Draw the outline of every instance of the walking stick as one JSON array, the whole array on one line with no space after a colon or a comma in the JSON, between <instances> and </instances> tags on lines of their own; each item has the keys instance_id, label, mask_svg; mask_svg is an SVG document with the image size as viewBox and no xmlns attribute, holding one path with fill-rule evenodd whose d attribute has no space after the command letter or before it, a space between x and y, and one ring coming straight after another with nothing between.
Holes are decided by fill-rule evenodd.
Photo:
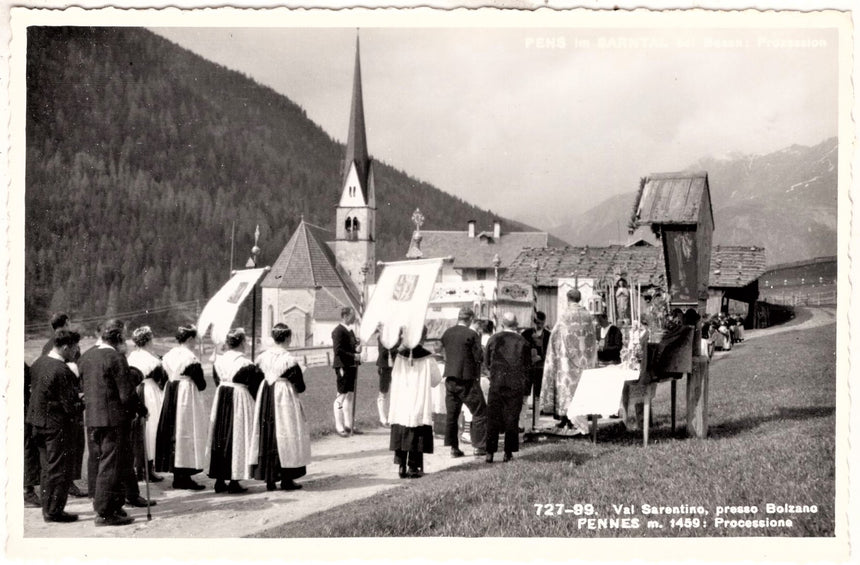
<instances>
[{"instance_id":1,"label":"walking stick","mask_svg":"<svg viewBox=\"0 0 860 565\"><path fill-rule=\"evenodd\" d=\"M145 488L147 504L147 521L151 521L150 498L149 475L149 460L147 447L146 430L146 419L148 419L148 414L141 424L142 428L144 460L144 466Z\"/></svg>"},{"instance_id":2,"label":"walking stick","mask_svg":"<svg viewBox=\"0 0 860 565\"><path fill-rule=\"evenodd\" d=\"M353 399L352 406L352 411L350 427L350 437L355 433L355 423L357 407L357 386L358 374L358 370L356 367L356 373L354 383Z\"/></svg>"}]
</instances>

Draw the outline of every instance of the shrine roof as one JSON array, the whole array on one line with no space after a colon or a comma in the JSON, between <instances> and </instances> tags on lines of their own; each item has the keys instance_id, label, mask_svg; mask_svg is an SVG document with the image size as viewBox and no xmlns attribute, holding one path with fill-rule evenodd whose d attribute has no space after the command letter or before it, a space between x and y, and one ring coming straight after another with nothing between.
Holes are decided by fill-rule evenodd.
<instances>
[{"instance_id":1,"label":"shrine roof","mask_svg":"<svg viewBox=\"0 0 860 565\"><path fill-rule=\"evenodd\" d=\"M658 223L667 224L690 225L698 222L704 200L703 195L707 193L708 216L713 226L713 213L711 206L707 172L686 173L654 173L645 178L637 198L636 215L636 225Z\"/></svg>"}]
</instances>

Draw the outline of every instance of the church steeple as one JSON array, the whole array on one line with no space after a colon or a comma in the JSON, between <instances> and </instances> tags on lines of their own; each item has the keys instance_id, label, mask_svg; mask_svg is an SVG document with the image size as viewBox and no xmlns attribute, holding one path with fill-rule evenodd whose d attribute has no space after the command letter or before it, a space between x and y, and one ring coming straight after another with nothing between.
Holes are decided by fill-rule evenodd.
<instances>
[{"instance_id":1,"label":"church steeple","mask_svg":"<svg viewBox=\"0 0 860 565\"><path fill-rule=\"evenodd\" d=\"M365 128L360 61L360 42L357 34L355 57L354 76L347 143L343 174L343 181L346 185L349 176L351 167L355 165L362 194L368 203L368 178L370 165Z\"/></svg>"},{"instance_id":2,"label":"church steeple","mask_svg":"<svg viewBox=\"0 0 860 565\"><path fill-rule=\"evenodd\" d=\"M368 153L363 103L359 40L356 36L355 66L348 135L344 165L340 200L336 209L336 219L335 240L332 246L339 265L352 279L358 288L364 288L366 282L372 284L375 280L376 207L373 165Z\"/></svg>"}]
</instances>

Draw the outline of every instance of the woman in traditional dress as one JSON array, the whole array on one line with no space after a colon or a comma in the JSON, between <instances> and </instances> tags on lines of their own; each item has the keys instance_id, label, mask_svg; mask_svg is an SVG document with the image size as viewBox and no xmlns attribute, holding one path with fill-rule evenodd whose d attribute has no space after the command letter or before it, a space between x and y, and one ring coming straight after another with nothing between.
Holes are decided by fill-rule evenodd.
<instances>
[{"instance_id":1,"label":"woman in traditional dress","mask_svg":"<svg viewBox=\"0 0 860 565\"><path fill-rule=\"evenodd\" d=\"M144 480L145 466L150 482L160 482L164 478L154 472L153 462L155 455L157 430L163 403L164 387L167 381L167 375L161 364L161 359L152 353L149 348L153 338L153 332L149 326L142 326L133 331L132 340L136 347L127 357L130 370L138 371L140 383L137 388L137 394L144 402L149 415L143 419L137 418L133 429L136 475L138 480Z\"/></svg>"},{"instance_id":2,"label":"woman in traditional dress","mask_svg":"<svg viewBox=\"0 0 860 565\"><path fill-rule=\"evenodd\" d=\"M218 386L211 411L208 452L210 464L208 476L216 480L214 488L216 493L241 493L247 490L239 481L251 478L251 443L253 435L254 399L263 377L262 373L244 353L246 336L243 328L235 328L227 334L224 353L217 356L213 366L213 379Z\"/></svg>"},{"instance_id":3,"label":"woman in traditional dress","mask_svg":"<svg viewBox=\"0 0 860 565\"><path fill-rule=\"evenodd\" d=\"M262 371L265 379L260 388L256 401L251 452L253 478L266 481L268 491L275 490L280 479L280 489L289 491L303 488L294 481L305 475L311 457L310 440L310 430L299 395L305 391L302 369L293 356L286 348L290 345L292 332L286 324L278 323L271 329L275 346L262 353L257 359L256 364Z\"/></svg>"},{"instance_id":4,"label":"woman in traditional dress","mask_svg":"<svg viewBox=\"0 0 860 565\"><path fill-rule=\"evenodd\" d=\"M194 325L179 327L176 336L178 345L163 356L162 365L168 376L161 413L157 428L155 456L155 470L161 472L172 472L174 476L173 487L178 489L201 490L206 487L195 482L191 477L205 469L206 436L209 418L201 391L207 388L201 364L192 350L196 343L197 331Z\"/></svg>"},{"instance_id":5,"label":"woman in traditional dress","mask_svg":"<svg viewBox=\"0 0 860 565\"><path fill-rule=\"evenodd\" d=\"M421 341L415 348L400 348L394 364L390 392L389 421L391 425L390 436L390 450L394 451L394 461L399 467L399 478L419 478L423 476L423 453L433 453L432 407L431 388L441 382L442 377L435 359L430 351L424 348L422 344L426 336L427 330L425 326Z\"/></svg>"}]
</instances>

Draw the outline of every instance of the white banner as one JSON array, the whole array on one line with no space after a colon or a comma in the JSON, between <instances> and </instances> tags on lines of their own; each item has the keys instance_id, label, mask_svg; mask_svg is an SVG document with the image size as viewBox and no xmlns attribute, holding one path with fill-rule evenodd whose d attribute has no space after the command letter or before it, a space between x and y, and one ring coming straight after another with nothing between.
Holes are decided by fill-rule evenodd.
<instances>
[{"instance_id":1,"label":"white banner","mask_svg":"<svg viewBox=\"0 0 860 565\"><path fill-rule=\"evenodd\" d=\"M360 337L363 342L370 340L379 323L383 324L383 335L379 338L383 346L392 347L397 341L401 327L406 327L403 345L410 348L415 347L420 340L431 294L443 260L441 258L386 263L376 284L376 288L368 303L361 322Z\"/></svg>"},{"instance_id":2,"label":"white banner","mask_svg":"<svg viewBox=\"0 0 860 565\"><path fill-rule=\"evenodd\" d=\"M229 281L210 299L204 308L197 323L198 337L202 339L211 325L212 331L211 338L214 343L219 344L224 342L234 320L240 305L245 300L259 280L266 271L266 267L256 269L248 269L236 271Z\"/></svg>"}]
</instances>

